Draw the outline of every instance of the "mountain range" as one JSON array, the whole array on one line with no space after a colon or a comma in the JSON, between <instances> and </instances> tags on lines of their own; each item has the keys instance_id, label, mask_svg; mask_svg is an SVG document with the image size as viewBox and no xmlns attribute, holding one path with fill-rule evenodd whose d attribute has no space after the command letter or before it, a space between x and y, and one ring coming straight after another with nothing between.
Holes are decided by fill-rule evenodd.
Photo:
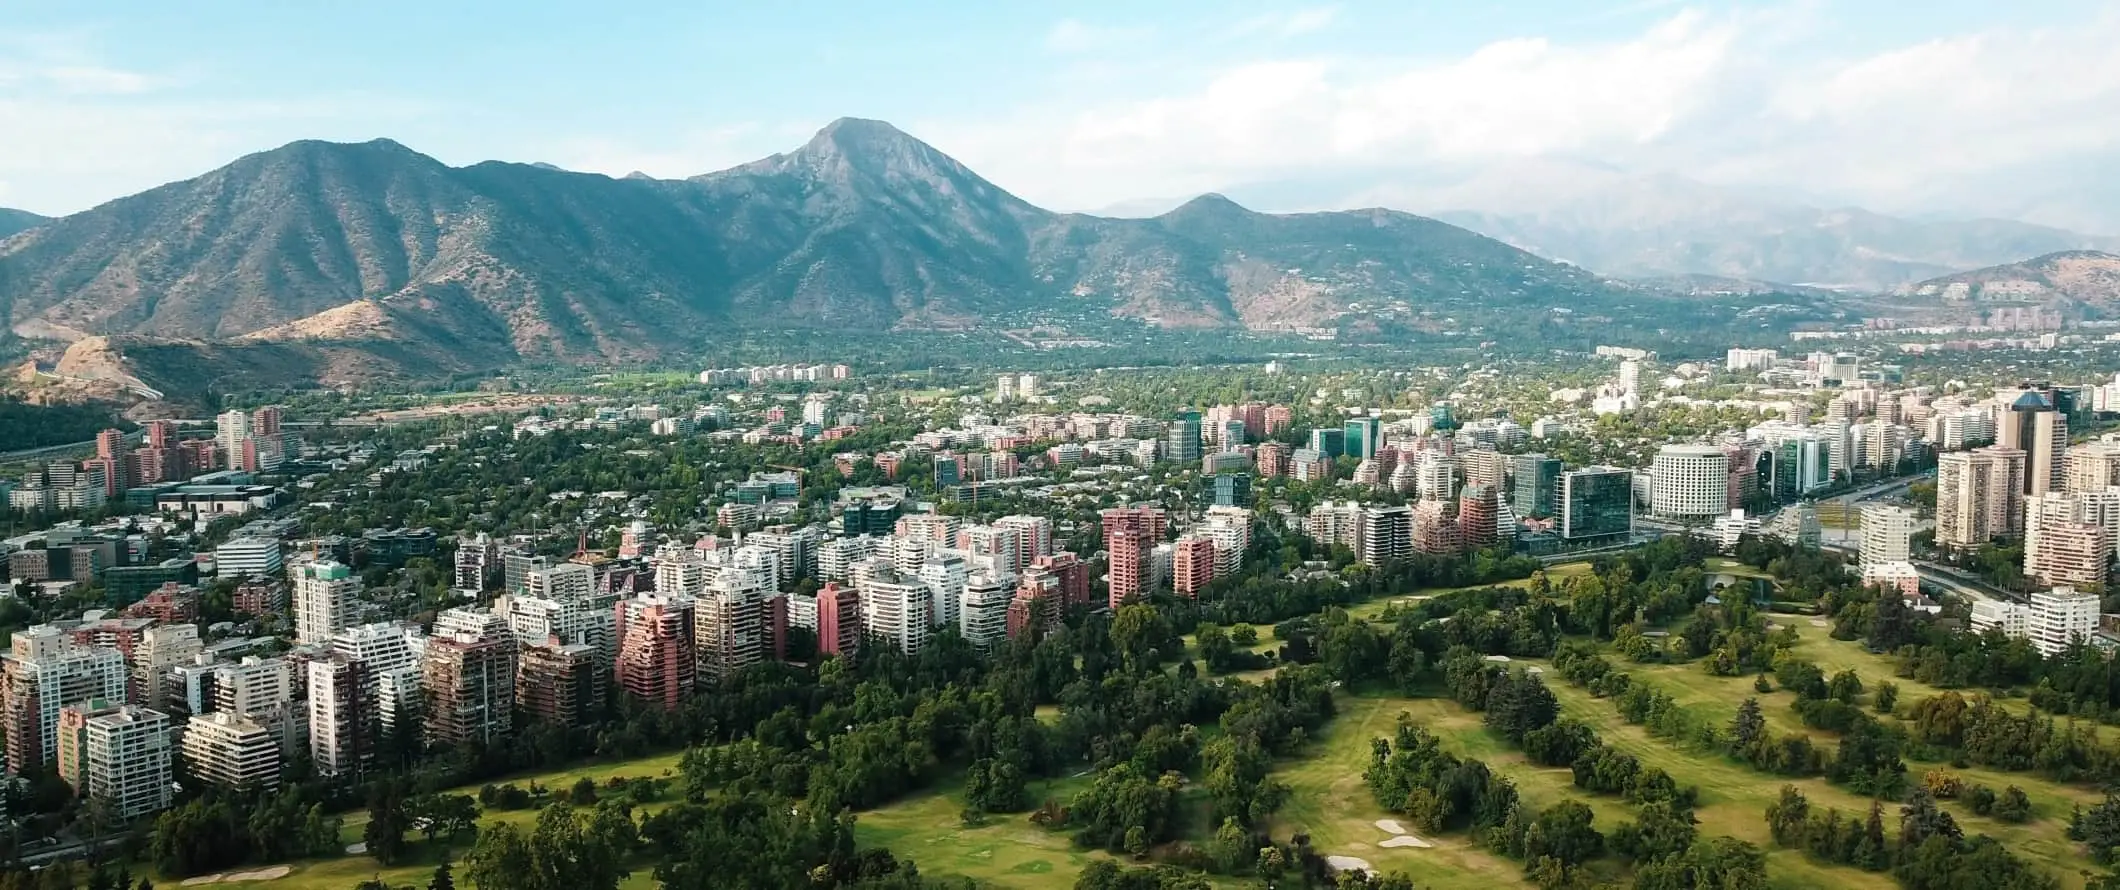
<instances>
[{"instance_id":1,"label":"mountain range","mask_svg":"<svg viewBox=\"0 0 2120 890\"><path fill-rule=\"evenodd\" d=\"M933 148L881 122L843 118L794 151L688 180L618 179L530 164L488 162L458 169L384 139L355 145L302 141L35 227L0 242L0 314L18 336L91 342L97 356L212 350L220 364L310 368L327 381L384 372L435 373L534 362L631 361L696 352L715 332L734 326L858 330L967 327L1029 312L1134 318L1166 327L1251 329L1328 328L1436 313L1498 311L1514 307L1635 310L1640 294L1443 222L1385 209L1269 216L1209 194L1152 219L1115 219L1047 211L1020 200Z\"/></svg>"},{"instance_id":2,"label":"mountain range","mask_svg":"<svg viewBox=\"0 0 2120 890\"><path fill-rule=\"evenodd\" d=\"M1231 187L1232 196L1260 207L1387 206L1423 214L1493 237L1543 256L1620 278L1647 279L1692 275L1880 292L1937 276L2071 249L2120 251L2120 239L2001 219L1912 219L1793 196L1720 187L1677 175L1637 173L1565 158L1535 158L1407 171L1347 171L1325 178ZM1130 202L1113 210L1136 214L1160 205L1155 202Z\"/></svg>"},{"instance_id":3,"label":"mountain range","mask_svg":"<svg viewBox=\"0 0 2120 890\"><path fill-rule=\"evenodd\" d=\"M2120 303L2120 255L2096 251L2063 251L2015 262L1952 274L1908 285L1900 291L1913 296L1938 298L1947 302L2017 302L2045 304L2065 310L2087 308L2109 312Z\"/></svg>"},{"instance_id":4,"label":"mountain range","mask_svg":"<svg viewBox=\"0 0 2120 890\"><path fill-rule=\"evenodd\" d=\"M48 218L26 211L0 207L0 240L46 222Z\"/></svg>"}]
</instances>

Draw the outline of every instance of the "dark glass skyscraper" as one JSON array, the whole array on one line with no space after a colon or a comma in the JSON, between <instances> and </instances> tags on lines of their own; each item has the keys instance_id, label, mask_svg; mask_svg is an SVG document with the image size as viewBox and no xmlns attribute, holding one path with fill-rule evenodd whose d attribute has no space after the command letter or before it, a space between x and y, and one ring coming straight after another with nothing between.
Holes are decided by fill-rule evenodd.
<instances>
[{"instance_id":1,"label":"dark glass skyscraper","mask_svg":"<svg viewBox=\"0 0 2120 890\"><path fill-rule=\"evenodd\" d=\"M1533 453L1512 456L1510 460L1510 504L1516 515L1522 517L1555 515L1562 465L1561 460L1541 454Z\"/></svg>"},{"instance_id":2,"label":"dark glass skyscraper","mask_svg":"<svg viewBox=\"0 0 2120 890\"><path fill-rule=\"evenodd\" d=\"M1561 538L1570 543L1586 543L1623 540L1632 530L1633 506L1633 474L1631 470L1613 467L1589 467L1562 473L1560 488Z\"/></svg>"}]
</instances>

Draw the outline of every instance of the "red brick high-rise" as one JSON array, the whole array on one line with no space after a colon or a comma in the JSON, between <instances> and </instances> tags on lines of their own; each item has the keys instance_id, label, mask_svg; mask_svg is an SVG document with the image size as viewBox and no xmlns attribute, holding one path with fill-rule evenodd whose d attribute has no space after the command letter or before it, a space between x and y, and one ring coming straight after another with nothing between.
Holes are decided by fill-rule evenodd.
<instances>
[{"instance_id":1,"label":"red brick high-rise","mask_svg":"<svg viewBox=\"0 0 2120 890\"><path fill-rule=\"evenodd\" d=\"M817 640L820 653L827 655L844 655L853 653L858 648L861 636L859 603L856 591L851 587L842 587L836 582L828 582L817 595Z\"/></svg>"},{"instance_id":2,"label":"red brick high-rise","mask_svg":"<svg viewBox=\"0 0 2120 890\"><path fill-rule=\"evenodd\" d=\"M1036 628L1042 633L1059 626L1061 619L1060 596L1058 579L1055 575L1044 572L1032 572L1023 576L1009 605L1006 616L1006 633L1011 640L1016 639L1028 629Z\"/></svg>"},{"instance_id":3,"label":"red brick high-rise","mask_svg":"<svg viewBox=\"0 0 2120 890\"><path fill-rule=\"evenodd\" d=\"M1265 435L1271 436L1286 432L1293 424L1293 412L1289 406L1279 405L1273 405L1267 407L1264 411L1263 419Z\"/></svg>"},{"instance_id":4,"label":"red brick high-rise","mask_svg":"<svg viewBox=\"0 0 2120 890\"><path fill-rule=\"evenodd\" d=\"M277 406L263 406L252 412L250 433L252 437L280 436L282 426L281 409Z\"/></svg>"},{"instance_id":5,"label":"red brick high-rise","mask_svg":"<svg viewBox=\"0 0 2120 890\"><path fill-rule=\"evenodd\" d=\"M604 685L597 663L595 646L588 644L563 644L552 638L543 644L525 646L519 654L515 690L517 706L534 720L560 726L580 726L603 711Z\"/></svg>"},{"instance_id":6,"label":"red brick high-rise","mask_svg":"<svg viewBox=\"0 0 2120 890\"><path fill-rule=\"evenodd\" d=\"M516 640L509 636L481 637L467 632L428 640L422 659L423 687L430 698L425 713L428 744L454 748L471 742L490 745L512 733L518 657Z\"/></svg>"},{"instance_id":7,"label":"red brick high-rise","mask_svg":"<svg viewBox=\"0 0 2120 890\"><path fill-rule=\"evenodd\" d=\"M1150 551L1149 539L1141 533L1129 530L1123 530L1107 535L1108 585L1108 605L1115 610L1127 599L1140 597L1144 593L1148 578Z\"/></svg>"},{"instance_id":8,"label":"red brick high-rise","mask_svg":"<svg viewBox=\"0 0 2120 890\"><path fill-rule=\"evenodd\" d=\"M649 594L619 601L616 607L618 638L615 678L618 690L638 701L667 710L675 708L692 693L698 679L693 601L684 596Z\"/></svg>"},{"instance_id":9,"label":"red brick high-rise","mask_svg":"<svg viewBox=\"0 0 2120 890\"><path fill-rule=\"evenodd\" d=\"M1469 550L1486 549L1498 542L1499 498L1495 487L1482 484L1467 487L1459 501L1458 524L1463 548Z\"/></svg>"},{"instance_id":10,"label":"red brick high-rise","mask_svg":"<svg viewBox=\"0 0 2120 890\"><path fill-rule=\"evenodd\" d=\"M1207 538L1187 536L1179 539L1174 545L1172 576L1174 591L1180 595L1195 598L1215 577L1216 552L1212 541Z\"/></svg>"},{"instance_id":11,"label":"red brick high-rise","mask_svg":"<svg viewBox=\"0 0 2120 890\"><path fill-rule=\"evenodd\" d=\"M1032 567L1056 576L1060 602L1068 606L1079 606L1088 605L1090 601L1090 566L1074 553L1063 551L1039 556L1031 562Z\"/></svg>"}]
</instances>

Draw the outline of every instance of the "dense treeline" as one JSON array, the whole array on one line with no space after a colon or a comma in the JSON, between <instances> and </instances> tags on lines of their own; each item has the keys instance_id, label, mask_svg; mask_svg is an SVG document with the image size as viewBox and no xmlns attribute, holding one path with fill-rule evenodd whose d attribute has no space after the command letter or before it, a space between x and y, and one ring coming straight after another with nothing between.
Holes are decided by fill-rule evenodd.
<instances>
[{"instance_id":1,"label":"dense treeline","mask_svg":"<svg viewBox=\"0 0 2120 890\"><path fill-rule=\"evenodd\" d=\"M1898 883L1910 890L1975 887L1999 890L2048 890L2059 887L2058 881L1984 835L1967 838L1948 812L1943 811L1925 788L1915 787L1901 808L1896 839L1886 837L1883 805L1874 801L1865 820L1845 817L1835 808L1815 813L1806 797L1795 786L1784 786L1778 799L1764 813L1775 844L1802 850L1819 859L1875 871L1889 871Z\"/></svg>"},{"instance_id":2,"label":"dense treeline","mask_svg":"<svg viewBox=\"0 0 2120 890\"><path fill-rule=\"evenodd\" d=\"M132 424L120 420L110 406L98 403L71 405L40 405L27 403L12 395L0 393L0 453L91 441L103 429L114 427L130 429Z\"/></svg>"},{"instance_id":3,"label":"dense treeline","mask_svg":"<svg viewBox=\"0 0 2120 890\"><path fill-rule=\"evenodd\" d=\"M1647 782L1644 787L1662 787L1658 794L1634 799L1643 803L1638 821L1619 824L1609 836L1595 829L1593 811L1579 801L1564 801L1534 814L1523 806L1513 784L1477 759L1460 758L1442 749L1439 740L1401 713L1393 738L1372 740L1372 758L1363 778L1380 806L1404 816L1424 833L1469 831L1478 844L1525 863L1526 878L1543 888L1590 886L1586 863L1614 852L1635 866L1633 886L1642 890L1701 887L1761 887L1766 881L1764 858L1756 847L1730 838L1698 839L1690 811L1693 792ZM1538 678L1514 673L1497 690L1519 687L1519 692L1502 692L1503 697L1526 695ZM1617 752L1593 742L1577 764L1591 763Z\"/></svg>"}]
</instances>

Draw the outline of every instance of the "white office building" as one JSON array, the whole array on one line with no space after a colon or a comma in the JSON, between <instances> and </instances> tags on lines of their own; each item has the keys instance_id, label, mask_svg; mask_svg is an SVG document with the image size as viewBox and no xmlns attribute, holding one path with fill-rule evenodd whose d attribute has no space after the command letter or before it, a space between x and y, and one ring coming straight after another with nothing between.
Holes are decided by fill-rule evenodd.
<instances>
[{"instance_id":1,"label":"white office building","mask_svg":"<svg viewBox=\"0 0 2120 890\"><path fill-rule=\"evenodd\" d=\"M275 577L284 569L282 544L276 537L248 536L232 539L214 548L214 556L217 574L222 578L250 577L263 578Z\"/></svg>"},{"instance_id":2,"label":"white office building","mask_svg":"<svg viewBox=\"0 0 2120 890\"><path fill-rule=\"evenodd\" d=\"M1720 447L1701 445L1667 445L1660 450L1654 461L1651 508L1659 516L1675 519L1711 519L1727 514L1728 458Z\"/></svg>"}]
</instances>

